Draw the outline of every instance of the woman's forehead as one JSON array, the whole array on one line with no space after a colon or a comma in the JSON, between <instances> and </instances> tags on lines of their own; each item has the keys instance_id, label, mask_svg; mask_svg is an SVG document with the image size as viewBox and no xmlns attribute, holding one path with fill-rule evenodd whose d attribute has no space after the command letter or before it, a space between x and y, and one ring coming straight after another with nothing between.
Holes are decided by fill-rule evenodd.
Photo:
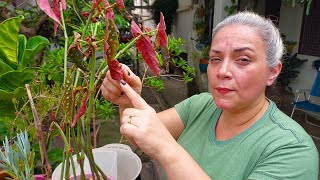
<instances>
[{"instance_id":1,"label":"woman's forehead","mask_svg":"<svg viewBox=\"0 0 320 180\"><path fill-rule=\"evenodd\" d=\"M235 48L241 48L253 46L264 46L264 43L262 39L257 30L253 27L252 27L245 25L237 24L233 24L235 25L229 25L224 27L219 30L213 38L212 41L212 47L229 45L235 46Z\"/></svg>"}]
</instances>

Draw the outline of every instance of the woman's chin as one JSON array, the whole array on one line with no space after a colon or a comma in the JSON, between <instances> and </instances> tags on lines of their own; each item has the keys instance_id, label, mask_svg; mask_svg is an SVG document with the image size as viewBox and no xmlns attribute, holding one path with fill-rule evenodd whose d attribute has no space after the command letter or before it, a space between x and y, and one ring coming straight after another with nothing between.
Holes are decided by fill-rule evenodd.
<instances>
[{"instance_id":1,"label":"woman's chin","mask_svg":"<svg viewBox=\"0 0 320 180\"><path fill-rule=\"evenodd\" d=\"M226 110L235 108L235 104L234 102L230 102L223 100L216 100L215 98L215 102L217 106L217 107L223 110Z\"/></svg>"}]
</instances>

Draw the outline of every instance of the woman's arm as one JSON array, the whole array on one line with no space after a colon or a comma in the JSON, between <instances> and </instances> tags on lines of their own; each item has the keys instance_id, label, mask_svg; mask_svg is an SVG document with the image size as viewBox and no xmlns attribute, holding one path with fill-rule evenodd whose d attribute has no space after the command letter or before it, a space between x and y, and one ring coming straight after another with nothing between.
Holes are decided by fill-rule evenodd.
<instances>
[{"instance_id":1,"label":"woman's arm","mask_svg":"<svg viewBox=\"0 0 320 180\"><path fill-rule=\"evenodd\" d=\"M179 145L175 139L179 137L183 129L183 124L178 114L174 108L168 110L157 114L154 109L147 104L131 87L126 84L121 84L120 86L123 91L131 101L134 108L128 108L123 111L122 124L120 129L121 133L127 137L145 153L160 163L164 169L169 179L211 179L207 175L188 153Z\"/></svg>"},{"instance_id":2,"label":"woman's arm","mask_svg":"<svg viewBox=\"0 0 320 180\"><path fill-rule=\"evenodd\" d=\"M174 138L176 140L178 139L182 132L184 128L184 126L179 115L178 114L175 108L171 108L166 110L165 110L161 112L157 113L158 116L161 121L166 127L170 133Z\"/></svg>"}]
</instances>

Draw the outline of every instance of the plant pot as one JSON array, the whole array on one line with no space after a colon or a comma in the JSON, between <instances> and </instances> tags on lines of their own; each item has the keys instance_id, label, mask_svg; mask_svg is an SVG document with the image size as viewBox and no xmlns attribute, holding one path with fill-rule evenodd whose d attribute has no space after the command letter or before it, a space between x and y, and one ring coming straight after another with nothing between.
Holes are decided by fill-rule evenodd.
<instances>
[{"instance_id":1,"label":"plant pot","mask_svg":"<svg viewBox=\"0 0 320 180\"><path fill-rule=\"evenodd\" d=\"M199 68L200 72L206 73L207 71L208 63L208 59L203 58L199 60Z\"/></svg>"},{"instance_id":2,"label":"plant pot","mask_svg":"<svg viewBox=\"0 0 320 180\"><path fill-rule=\"evenodd\" d=\"M44 175L40 174L38 175L34 175L35 180L45 180L45 179Z\"/></svg>"},{"instance_id":3,"label":"plant pot","mask_svg":"<svg viewBox=\"0 0 320 180\"><path fill-rule=\"evenodd\" d=\"M86 175L85 173L85 179L88 180L92 179L92 174L91 173L87 173ZM77 175L75 178L77 179L75 180L81 180L81 175ZM116 180L112 177L109 177L108 175L107 179L110 180ZM71 178L68 179L74 179L74 176L73 175L69 177Z\"/></svg>"},{"instance_id":4,"label":"plant pot","mask_svg":"<svg viewBox=\"0 0 320 180\"><path fill-rule=\"evenodd\" d=\"M135 154L134 154L129 146L122 144L118 144L109 144L99 148L93 149L93 155L96 163L108 177L110 179L124 180L137 178L140 173L142 167L142 163L139 157ZM60 180L62 164L60 164L54 171L52 176L52 180ZM91 175L91 170L89 164L88 158L85 158L84 165L84 169L85 173L89 176ZM73 159L75 166L76 172L76 176L79 176L81 172L79 164L77 163L77 159L76 155L73 155ZM71 168L69 174L71 175L73 174L72 170Z\"/></svg>"},{"instance_id":5,"label":"plant pot","mask_svg":"<svg viewBox=\"0 0 320 180\"><path fill-rule=\"evenodd\" d=\"M13 178L5 172L4 171L0 171L0 180L5 180ZM40 174L41 175L34 175L35 180L45 180L45 177L44 176Z\"/></svg>"}]
</instances>

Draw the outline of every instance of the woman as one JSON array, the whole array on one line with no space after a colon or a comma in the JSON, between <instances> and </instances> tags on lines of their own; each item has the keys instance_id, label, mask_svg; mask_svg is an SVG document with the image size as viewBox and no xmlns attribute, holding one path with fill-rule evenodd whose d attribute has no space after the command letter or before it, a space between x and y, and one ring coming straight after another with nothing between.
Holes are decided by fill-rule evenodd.
<instances>
[{"instance_id":1,"label":"woman","mask_svg":"<svg viewBox=\"0 0 320 180\"><path fill-rule=\"evenodd\" d=\"M120 106L121 120L122 124L120 130L132 144L137 146L148 155L160 162L169 179L292 179L318 179L318 152L312 140L300 125L280 111L272 101L266 98L265 89L275 81L281 70L282 65L280 60L283 53L283 44L279 32L271 22L251 12L243 12L228 17L216 26L213 32L213 36L210 53L210 62L208 68L208 77L211 93L204 93L190 97L172 108L157 114L140 96L141 92L141 80L131 72L125 75L124 79L119 82L112 80L109 73L103 83L102 91L105 98ZM123 72L128 71L128 67L123 66ZM118 96L123 92L124 96Z\"/></svg>"}]
</instances>

